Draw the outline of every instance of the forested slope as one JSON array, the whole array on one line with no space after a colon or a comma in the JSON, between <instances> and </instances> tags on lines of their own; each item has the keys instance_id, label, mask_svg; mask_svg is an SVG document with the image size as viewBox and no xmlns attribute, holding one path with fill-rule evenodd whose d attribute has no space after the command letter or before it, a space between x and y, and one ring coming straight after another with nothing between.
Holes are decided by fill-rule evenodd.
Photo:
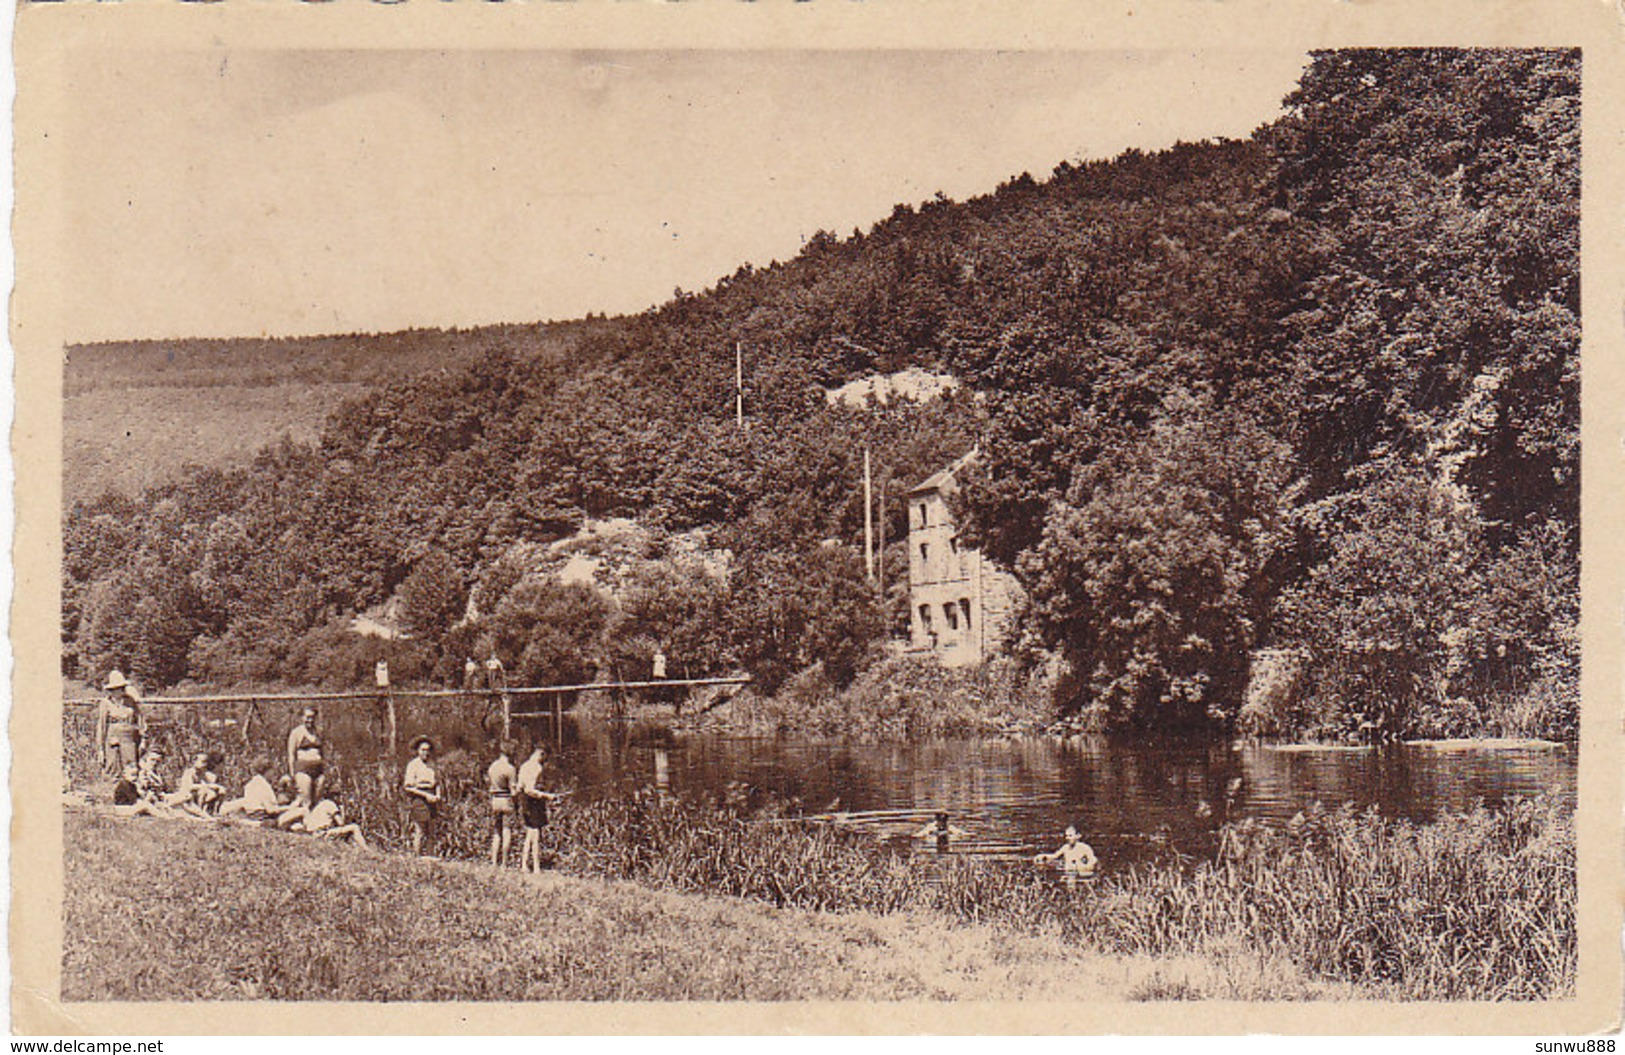
<instances>
[{"instance_id":1,"label":"forested slope","mask_svg":"<svg viewBox=\"0 0 1625 1055\"><path fill-rule=\"evenodd\" d=\"M658 641L682 652L692 674L747 667L769 688L814 663L838 686L870 661L888 626L901 625L903 510L888 506L888 597L862 576L861 466L865 446L892 497L975 444L984 452L961 511L972 535L1019 575L1030 596L1017 653L1069 661L1055 707L1101 727L1216 728L1356 737L1481 731L1571 733L1577 699L1579 54L1566 51L1357 51L1317 54L1284 118L1245 141L1192 144L1015 178L980 199L901 206L867 232L817 235L794 260L739 272L639 316L596 324L564 359L531 353L522 334L480 351L472 365L390 385L343 406L314 445L277 444L244 471L201 471L135 499L110 496L76 505L66 519L64 650L70 673L126 664L154 687L180 680L302 682L356 678L379 645L347 633L346 616L394 599L415 640L387 646L410 677L451 679L467 653L494 650L526 680L635 667ZM611 595L535 573L587 518L633 517L648 528ZM943 399L855 408L829 404L824 388L913 365L949 373L964 384ZM1240 715L1249 653L1263 646L1286 650L1304 675L1285 707ZM734 425L734 347L744 349L747 428Z\"/></svg>"}]
</instances>

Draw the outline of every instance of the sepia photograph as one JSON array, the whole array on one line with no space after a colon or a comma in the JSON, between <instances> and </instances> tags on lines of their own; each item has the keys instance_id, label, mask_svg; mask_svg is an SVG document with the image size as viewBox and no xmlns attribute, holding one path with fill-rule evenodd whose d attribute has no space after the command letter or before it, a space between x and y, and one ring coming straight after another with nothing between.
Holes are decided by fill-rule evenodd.
<instances>
[{"instance_id":1,"label":"sepia photograph","mask_svg":"<svg viewBox=\"0 0 1625 1055\"><path fill-rule=\"evenodd\" d=\"M16 1030L160 1018L158 1008L378 1005L766 1005L760 1023L801 1004L870 1006L867 1031L917 1030L938 1007L1130 1008L1058 1030L1235 1030L1190 1013L1204 1003L1300 1009L1299 1028L1365 1004L1399 1009L1392 1023L1567 1021L1605 1029L1619 1018L1619 681L1582 693L1582 399L1582 180L1592 163L1590 63L1618 64L1569 38L1515 44L1217 39L1209 47L1063 37L1013 46L834 46L827 42L534 42L211 37L182 5L173 32L121 43L95 11L19 67L18 142L37 130L19 234L19 396L19 475L47 561L19 564L18 647L36 817L13 834L14 870L49 861L40 902L14 887L13 920L39 912L37 998L13 996ZM346 1030L336 1007L283 1031ZM370 1028L426 1033L430 1016ZM887 1026L885 1004L928 1009ZM1583 803L1606 815L1582 838ZM993 1028L958 1016L935 1031Z\"/></svg>"}]
</instances>

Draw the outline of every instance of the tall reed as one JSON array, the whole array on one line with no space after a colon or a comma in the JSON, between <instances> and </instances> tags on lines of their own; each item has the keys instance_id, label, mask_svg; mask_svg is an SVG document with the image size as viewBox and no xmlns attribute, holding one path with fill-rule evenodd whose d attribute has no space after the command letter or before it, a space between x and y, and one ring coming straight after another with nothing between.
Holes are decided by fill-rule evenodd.
<instances>
[{"instance_id":1,"label":"tall reed","mask_svg":"<svg viewBox=\"0 0 1625 1055\"><path fill-rule=\"evenodd\" d=\"M1240 948L1263 958L1282 956L1317 978L1352 982L1400 999L1542 999L1572 993L1575 968L1575 853L1572 818L1561 805L1523 800L1494 811L1483 807L1423 825L1353 811L1313 809L1283 830L1246 820L1223 827L1216 857L1192 865L1172 860L1140 866L1073 889L1027 867L970 858L898 855L853 831L750 817L725 806L690 804L646 790L627 798L589 804L566 813L554 831L561 868L578 874L630 879L656 886L761 899L775 904L827 911L925 911L1042 934L1056 934L1106 952L1222 957Z\"/></svg>"},{"instance_id":2,"label":"tall reed","mask_svg":"<svg viewBox=\"0 0 1625 1055\"><path fill-rule=\"evenodd\" d=\"M1399 999L1547 999L1573 994L1576 966L1576 852L1572 812L1557 802L1521 800L1419 824L1351 810L1313 808L1282 828L1247 820L1224 825L1211 860L1142 864L1072 888L1029 866L964 857L902 854L862 833L784 816L782 804L756 802L740 788L719 800L681 799L649 789L560 808L544 837L561 870L578 875L630 880L656 887L739 897L817 911L923 912L1063 938L1099 951L1164 956L1192 955L1219 962L1235 955L1288 960L1313 977L1355 983L1367 992ZM440 814L439 855L479 860L488 852L490 819L481 781L484 758L455 746L438 761L448 795ZM397 767L380 762L340 767L336 778L346 810L374 843L392 851L408 845ZM83 718L69 717L65 762L76 781L94 776L97 767ZM175 724L161 734L172 755L186 756L214 741L208 731ZM272 726L227 768L236 780L246 775L243 754L275 753L282 731Z\"/></svg>"},{"instance_id":3,"label":"tall reed","mask_svg":"<svg viewBox=\"0 0 1625 1055\"><path fill-rule=\"evenodd\" d=\"M1283 830L1248 821L1225 826L1216 859L1188 870L1158 866L1128 873L1102 888L1097 938L1104 947L1126 951L1211 953L1241 937L1255 950L1283 952L1313 974L1383 988L1400 997L1436 999L1540 999L1572 994L1577 952L1575 846L1571 813L1548 802L1521 800L1494 811L1482 807L1423 826L1344 809L1309 811Z\"/></svg>"}]
</instances>

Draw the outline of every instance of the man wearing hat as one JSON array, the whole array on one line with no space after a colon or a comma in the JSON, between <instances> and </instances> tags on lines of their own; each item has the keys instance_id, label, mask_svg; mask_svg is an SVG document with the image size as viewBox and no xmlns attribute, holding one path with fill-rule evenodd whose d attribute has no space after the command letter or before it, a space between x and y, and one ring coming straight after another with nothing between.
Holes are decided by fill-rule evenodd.
<instances>
[{"instance_id":1,"label":"man wearing hat","mask_svg":"<svg viewBox=\"0 0 1625 1055\"><path fill-rule=\"evenodd\" d=\"M104 695L99 708L97 723L97 743L102 747L105 772L111 774L121 774L125 767L137 764L142 737L142 723L136 692L119 669L110 671L103 686Z\"/></svg>"}]
</instances>

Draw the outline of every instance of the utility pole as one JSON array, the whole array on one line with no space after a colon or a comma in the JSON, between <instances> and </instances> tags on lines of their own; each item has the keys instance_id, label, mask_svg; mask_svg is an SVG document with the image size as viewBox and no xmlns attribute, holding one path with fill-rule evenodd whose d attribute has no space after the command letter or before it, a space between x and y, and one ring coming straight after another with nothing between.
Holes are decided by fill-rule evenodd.
<instances>
[{"instance_id":1,"label":"utility pole","mask_svg":"<svg viewBox=\"0 0 1625 1055\"><path fill-rule=\"evenodd\" d=\"M742 357L742 344L736 340L736 425L742 430L744 426L743 415Z\"/></svg>"},{"instance_id":2,"label":"utility pole","mask_svg":"<svg viewBox=\"0 0 1625 1055\"><path fill-rule=\"evenodd\" d=\"M864 517L865 559L867 579L872 583L876 582L874 556L872 480L870 450L867 444L864 449Z\"/></svg>"},{"instance_id":3,"label":"utility pole","mask_svg":"<svg viewBox=\"0 0 1625 1055\"><path fill-rule=\"evenodd\" d=\"M375 685L383 697L386 707L388 727L388 744L389 756L392 760L396 757L398 744L398 725L396 705L390 679L387 660L379 659L375 665Z\"/></svg>"},{"instance_id":4,"label":"utility pole","mask_svg":"<svg viewBox=\"0 0 1625 1055\"><path fill-rule=\"evenodd\" d=\"M878 542L877 578L878 588L882 603L883 611L885 610L885 595L884 556L886 545L886 494L888 478L883 476L880 485L880 496L878 506L877 526Z\"/></svg>"}]
</instances>

